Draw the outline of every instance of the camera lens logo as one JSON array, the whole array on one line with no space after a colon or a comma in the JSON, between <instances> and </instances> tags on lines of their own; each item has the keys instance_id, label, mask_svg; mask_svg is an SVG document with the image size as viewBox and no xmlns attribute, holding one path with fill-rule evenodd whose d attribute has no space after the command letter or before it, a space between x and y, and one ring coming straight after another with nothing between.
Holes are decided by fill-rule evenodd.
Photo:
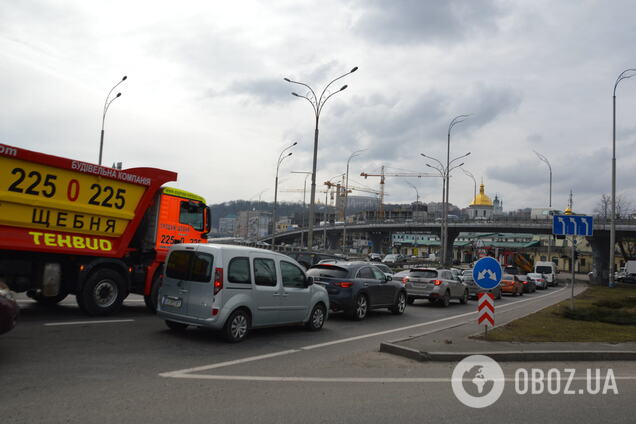
<instances>
[{"instance_id":1,"label":"camera lens logo","mask_svg":"<svg viewBox=\"0 0 636 424\"><path fill-rule=\"evenodd\" d=\"M499 364L488 356L480 355L472 355L465 358L457 364L452 374L452 388L455 395L461 402L467 406L474 408L483 408L491 405L497 401L503 392L505 383L503 371Z\"/></svg>"}]
</instances>

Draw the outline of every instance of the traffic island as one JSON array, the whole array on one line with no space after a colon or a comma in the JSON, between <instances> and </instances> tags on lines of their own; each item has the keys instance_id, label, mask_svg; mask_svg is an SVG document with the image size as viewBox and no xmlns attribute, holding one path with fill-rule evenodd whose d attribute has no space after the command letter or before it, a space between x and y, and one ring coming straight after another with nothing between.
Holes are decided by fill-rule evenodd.
<instances>
[{"instance_id":1,"label":"traffic island","mask_svg":"<svg viewBox=\"0 0 636 424\"><path fill-rule=\"evenodd\" d=\"M582 287L577 288L579 293L575 298L574 309L570 309L570 300L565 296L559 295L551 305L542 305L534 310L500 312L497 321L503 323L489 332L486 340L474 322L460 324L450 327L380 344L380 351L394 354L420 361L459 361L470 355L486 355L498 361L583 361L636 360L636 324L632 321L636 316L636 285L622 285L613 289L605 287L593 286L584 291Z\"/></svg>"}]
</instances>

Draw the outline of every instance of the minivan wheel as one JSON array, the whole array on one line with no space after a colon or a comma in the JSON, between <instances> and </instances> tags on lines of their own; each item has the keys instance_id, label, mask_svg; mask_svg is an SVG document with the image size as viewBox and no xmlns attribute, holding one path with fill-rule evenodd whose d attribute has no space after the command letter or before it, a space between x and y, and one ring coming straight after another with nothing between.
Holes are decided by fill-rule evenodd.
<instances>
[{"instance_id":1,"label":"minivan wheel","mask_svg":"<svg viewBox=\"0 0 636 424\"><path fill-rule=\"evenodd\" d=\"M447 290L444 295L439 299L439 302L442 307L448 307L450 303L450 294Z\"/></svg>"},{"instance_id":2,"label":"minivan wheel","mask_svg":"<svg viewBox=\"0 0 636 424\"><path fill-rule=\"evenodd\" d=\"M403 314L405 310L407 301L407 298L404 292L400 292L398 295L396 300L394 304L391 308L389 308L392 313L392 314L399 315Z\"/></svg>"},{"instance_id":3,"label":"minivan wheel","mask_svg":"<svg viewBox=\"0 0 636 424\"><path fill-rule=\"evenodd\" d=\"M321 304L318 304L314 306L309 319L306 324L306 328L311 331L316 331L320 330L323 326L325 321L326 315L326 310L325 306Z\"/></svg>"},{"instance_id":4,"label":"minivan wheel","mask_svg":"<svg viewBox=\"0 0 636 424\"><path fill-rule=\"evenodd\" d=\"M224 335L227 341L234 343L242 341L248 334L250 323L250 319L248 314L245 310L239 309L234 311L227 320L224 327Z\"/></svg>"},{"instance_id":5,"label":"minivan wheel","mask_svg":"<svg viewBox=\"0 0 636 424\"><path fill-rule=\"evenodd\" d=\"M366 317L368 310L368 303L366 295L360 293L355 300L354 309L352 313L352 318L357 321L362 320Z\"/></svg>"},{"instance_id":6,"label":"minivan wheel","mask_svg":"<svg viewBox=\"0 0 636 424\"><path fill-rule=\"evenodd\" d=\"M165 320L166 326L170 329L174 331L183 331L189 326L186 324L172 321L168 320Z\"/></svg>"}]
</instances>

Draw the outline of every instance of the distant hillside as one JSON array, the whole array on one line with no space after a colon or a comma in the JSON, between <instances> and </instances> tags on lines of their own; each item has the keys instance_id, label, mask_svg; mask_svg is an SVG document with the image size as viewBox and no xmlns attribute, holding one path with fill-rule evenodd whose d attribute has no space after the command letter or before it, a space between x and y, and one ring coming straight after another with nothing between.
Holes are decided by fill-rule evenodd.
<instances>
[{"instance_id":1,"label":"distant hillside","mask_svg":"<svg viewBox=\"0 0 636 424\"><path fill-rule=\"evenodd\" d=\"M225 203L209 205L212 211L212 227L218 227L219 222L219 218L223 218L232 215L238 216L240 211L254 210L258 210L271 212L273 209L273 202L237 200L226 202ZM291 216L297 213L302 213L303 207L301 203L278 202L277 209L277 216Z\"/></svg>"}]
</instances>

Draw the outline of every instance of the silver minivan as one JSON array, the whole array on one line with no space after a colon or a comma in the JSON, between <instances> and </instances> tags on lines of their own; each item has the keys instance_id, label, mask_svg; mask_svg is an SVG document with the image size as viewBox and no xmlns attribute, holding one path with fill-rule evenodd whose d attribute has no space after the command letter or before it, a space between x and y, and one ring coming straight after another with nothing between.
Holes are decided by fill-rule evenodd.
<instances>
[{"instance_id":1,"label":"silver minivan","mask_svg":"<svg viewBox=\"0 0 636 424\"><path fill-rule=\"evenodd\" d=\"M209 244L178 244L170 248L158 299L157 313L172 330L182 330L191 325L221 330L228 341L236 342L243 340L251 328L303 324L310 330L320 330L328 316L329 300L325 287L313 284L312 277L307 277L301 265L286 255L262 249L238 246Z\"/></svg>"}]
</instances>

